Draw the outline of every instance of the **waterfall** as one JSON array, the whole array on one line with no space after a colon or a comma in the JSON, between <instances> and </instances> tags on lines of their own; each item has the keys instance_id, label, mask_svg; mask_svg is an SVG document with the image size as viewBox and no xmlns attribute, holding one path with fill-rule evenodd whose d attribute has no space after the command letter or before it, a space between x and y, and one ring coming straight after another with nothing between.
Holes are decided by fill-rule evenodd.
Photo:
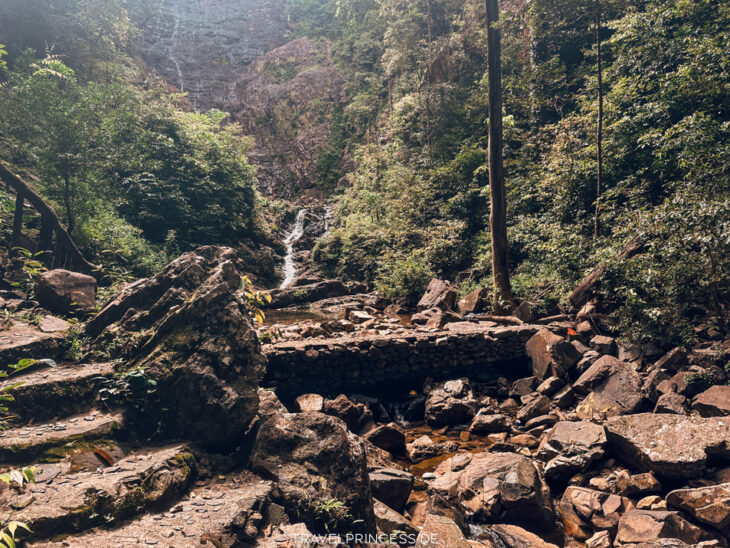
<instances>
[{"instance_id":1,"label":"waterfall","mask_svg":"<svg viewBox=\"0 0 730 548\"><path fill-rule=\"evenodd\" d=\"M284 241L286 248L286 253L284 265L284 270L285 278L280 287L282 289L291 285L296 275L296 266L294 260L294 245L302 236L304 232L304 222L307 209L302 209L297 214L294 226L289 234L285 237Z\"/></svg>"}]
</instances>

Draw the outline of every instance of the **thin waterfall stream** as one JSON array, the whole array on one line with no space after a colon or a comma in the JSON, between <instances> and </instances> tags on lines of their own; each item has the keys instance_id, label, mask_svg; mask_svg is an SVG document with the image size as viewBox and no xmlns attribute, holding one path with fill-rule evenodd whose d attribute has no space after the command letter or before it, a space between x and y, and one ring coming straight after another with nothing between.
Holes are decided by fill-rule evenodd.
<instances>
[{"instance_id":1,"label":"thin waterfall stream","mask_svg":"<svg viewBox=\"0 0 730 548\"><path fill-rule=\"evenodd\" d=\"M304 232L304 220L308 209L301 209L297 214L294 226L291 231L284 240L286 248L286 254L284 264L284 271L285 277L280 287L282 290L292 284L296 276L296 267L294 259L294 245L302 236Z\"/></svg>"}]
</instances>

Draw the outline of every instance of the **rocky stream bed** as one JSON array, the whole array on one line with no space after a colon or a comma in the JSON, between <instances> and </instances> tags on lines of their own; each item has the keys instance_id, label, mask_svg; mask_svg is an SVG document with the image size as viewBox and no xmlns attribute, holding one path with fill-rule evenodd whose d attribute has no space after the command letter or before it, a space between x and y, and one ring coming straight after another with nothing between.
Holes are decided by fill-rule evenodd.
<instances>
[{"instance_id":1,"label":"rocky stream bed","mask_svg":"<svg viewBox=\"0 0 730 548\"><path fill-rule=\"evenodd\" d=\"M277 307L315 302L313 307L270 315L268 324L254 329L239 282L246 268L232 249L209 247L182 255L157 276L127 285L89 320L79 324L60 318L61 310L86 295L93 307L94 278L54 270L43 275L37 303L9 288L0 293L9 316L0 332L0 359L6 366L24 358L47 359L1 382L0 389L16 384L9 428L0 433L0 467L4 473L32 465L36 482L0 484L0 507L32 532L18 531L21 545L37 547L196 546L254 547L419 545L437 547L725 547L730 533L730 390L725 369L729 344L716 336L694 348L624 348L607 333L601 313L590 303L577 314L535 319L521 309L516 317L494 318L482 311L484 295L478 292L459 301L447 282L434 280L414 315L354 285L324 280L272 292ZM302 390L291 380L281 398L265 383L268 359L280 344L358 345L364 341L438 339L461 362L466 342L497 340L508 332L525 334L518 353L498 365L475 359L470 369L484 374L463 376L458 363L437 375L404 373L388 393L368 386L342 394L325 376L320 393ZM386 354L373 353L373 368L393 366ZM69 361L70 344L86 349Z\"/></svg>"}]
</instances>

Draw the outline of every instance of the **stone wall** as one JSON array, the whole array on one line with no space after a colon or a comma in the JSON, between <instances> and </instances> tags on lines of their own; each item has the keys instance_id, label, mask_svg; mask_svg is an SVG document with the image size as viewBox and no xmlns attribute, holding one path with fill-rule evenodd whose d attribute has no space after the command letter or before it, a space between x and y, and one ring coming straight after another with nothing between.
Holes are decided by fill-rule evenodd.
<instances>
[{"instance_id":1,"label":"stone wall","mask_svg":"<svg viewBox=\"0 0 730 548\"><path fill-rule=\"evenodd\" d=\"M474 329L464 332L441 331L432 333L415 333L409 336L393 335L335 339L298 341L265 346L264 351L269 361L266 377L261 386L276 388L279 395L286 398L310 392L333 396L343 392L396 392L414 389L421 380L427 377L442 379L465 375L477 378L511 373L515 376L526 373L527 361L525 343L541 326L524 325L523 326L494 328L487 331Z\"/></svg>"}]
</instances>

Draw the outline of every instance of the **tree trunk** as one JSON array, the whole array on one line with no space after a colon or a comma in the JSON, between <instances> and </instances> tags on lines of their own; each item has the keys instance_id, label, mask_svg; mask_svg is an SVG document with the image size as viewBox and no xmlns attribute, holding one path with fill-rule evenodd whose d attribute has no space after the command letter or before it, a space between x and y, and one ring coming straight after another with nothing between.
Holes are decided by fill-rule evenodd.
<instances>
[{"instance_id":1,"label":"tree trunk","mask_svg":"<svg viewBox=\"0 0 730 548\"><path fill-rule=\"evenodd\" d=\"M67 216L68 221L67 230L70 236L72 234L75 227L75 221L73 215L71 197L70 177L66 172L64 175L64 200Z\"/></svg>"},{"instance_id":2,"label":"tree trunk","mask_svg":"<svg viewBox=\"0 0 730 548\"><path fill-rule=\"evenodd\" d=\"M597 4L596 21L595 27L597 50L597 76L598 98L597 129L597 169L596 192L595 210L594 227L594 240L598 238L600 226L600 201L602 189L603 164L602 149L603 125L603 91L601 39L600 33L601 29L601 19L600 0Z\"/></svg>"},{"instance_id":3,"label":"tree trunk","mask_svg":"<svg viewBox=\"0 0 730 548\"><path fill-rule=\"evenodd\" d=\"M11 250L19 245L23 227L24 201L24 197L21 193L17 193L13 223L13 227L11 239Z\"/></svg>"},{"instance_id":4,"label":"tree trunk","mask_svg":"<svg viewBox=\"0 0 730 548\"><path fill-rule=\"evenodd\" d=\"M492 270L495 292L494 310L496 314L504 314L513 308L513 298L508 269L507 249L506 203L502 151L502 93L501 70L501 31L494 26L499 21L499 7L498 0L486 0L488 47L489 123L489 134L488 153L491 208L490 220L492 247Z\"/></svg>"}]
</instances>

